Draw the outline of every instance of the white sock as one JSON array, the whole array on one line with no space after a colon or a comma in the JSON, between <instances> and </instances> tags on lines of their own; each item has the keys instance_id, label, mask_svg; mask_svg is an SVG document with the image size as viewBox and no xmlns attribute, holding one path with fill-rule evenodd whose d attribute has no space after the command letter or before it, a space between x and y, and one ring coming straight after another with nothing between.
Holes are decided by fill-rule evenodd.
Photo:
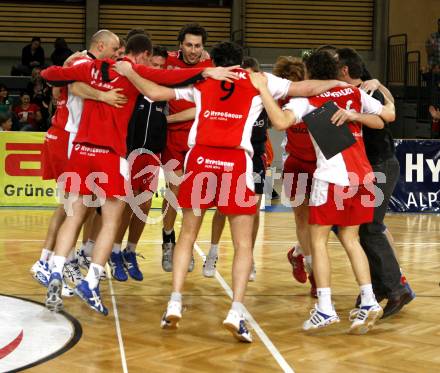
<instances>
[{"instance_id":1,"label":"white sock","mask_svg":"<svg viewBox=\"0 0 440 373\"><path fill-rule=\"evenodd\" d=\"M85 245L82 246L82 250L84 254L86 257L90 257L92 256L92 252L95 244L95 241L88 239Z\"/></svg>"},{"instance_id":2,"label":"white sock","mask_svg":"<svg viewBox=\"0 0 440 373\"><path fill-rule=\"evenodd\" d=\"M295 249L293 255L294 256L296 257L297 256L301 254L303 254L302 248L301 247L299 243L295 244Z\"/></svg>"},{"instance_id":3,"label":"white sock","mask_svg":"<svg viewBox=\"0 0 440 373\"><path fill-rule=\"evenodd\" d=\"M112 250L112 254L113 253L117 254L121 252L121 244L113 244Z\"/></svg>"},{"instance_id":4,"label":"white sock","mask_svg":"<svg viewBox=\"0 0 440 373\"><path fill-rule=\"evenodd\" d=\"M59 273L62 277L62 274L65 262L66 262L66 257L57 255L53 255L52 261L53 261L52 273Z\"/></svg>"},{"instance_id":5,"label":"white sock","mask_svg":"<svg viewBox=\"0 0 440 373\"><path fill-rule=\"evenodd\" d=\"M97 287L99 283L99 280L104 271L104 267L98 264L92 263L91 263L87 274L85 279L89 284L89 289L93 289Z\"/></svg>"},{"instance_id":6,"label":"white sock","mask_svg":"<svg viewBox=\"0 0 440 373\"><path fill-rule=\"evenodd\" d=\"M213 257L219 256L218 255L218 249L219 245L217 244L211 244L210 250L208 254L208 256Z\"/></svg>"},{"instance_id":7,"label":"white sock","mask_svg":"<svg viewBox=\"0 0 440 373\"><path fill-rule=\"evenodd\" d=\"M171 295L170 300L173 301L179 302L182 303L182 294L178 292L172 292Z\"/></svg>"},{"instance_id":8,"label":"white sock","mask_svg":"<svg viewBox=\"0 0 440 373\"><path fill-rule=\"evenodd\" d=\"M76 259L76 253L75 248L73 248L66 259L66 263L70 263L74 260Z\"/></svg>"},{"instance_id":9,"label":"white sock","mask_svg":"<svg viewBox=\"0 0 440 373\"><path fill-rule=\"evenodd\" d=\"M40 261L44 262L48 262L53 252L45 248L43 248L40 257Z\"/></svg>"},{"instance_id":10,"label":"white sock","mask_svg":"<svg viewBox=\"0 0 440 373\"><path fill-rule=\"evenodd\" d=\"M376 304L377 302L373 291L372 284L368 284L364 285L360 285L361 302L361 306L370 306Z\"/></svg>"},{"instance_id":11,"label":"white sock","mask_svg":"<svg viewBox=\"0 0 440 373\"><path fill-rule=\"evenodd\" d=\"M163 229L163 231L167 236L172 234L174 230L175 229L167 230Z\"/></svg>"},{"instance_id":12,"label":"white sock","mask_svg":"<svg viewBox=\"0 0 440 373\"><path fill-rule=\"evenodd\" d=\"M313 269L312 268L312 256L310 255L306 255L305 257L304 255L305 261L305 268L308 274L311 274Z\"/></svg>"},{"instance_id":13,"label":"white sock","mask_svg":"<svg viewBox=\"0 0 440 373\"><path fill-rule=\"evenodd\" d=\"M317 288L318 303L318 307L320 311L327 315L333 315L335 312L333 308L333 307L331 299L331 288Z\"/></svg>"},{"instance_id":14,"label":"white sock","mask_svg":"<svg viewBox=\"0 0 440 373\"><path fill-rule=\"evenodd\" d=\"M231 307L231 309L237 312L241 315L244 313L243 309L245 308L241 302L233 301Z\"/></svg>"},{"instance_id":15,"label":"white sock","mask_svg":"<svg viewBox=\"0 0 440 373\"><path fill-rule=\"evenodd\" d=\"M137 244L127 241L127 248L126 246L127 251L135 253L136 251Z\"/></svg>"}]
</instances>

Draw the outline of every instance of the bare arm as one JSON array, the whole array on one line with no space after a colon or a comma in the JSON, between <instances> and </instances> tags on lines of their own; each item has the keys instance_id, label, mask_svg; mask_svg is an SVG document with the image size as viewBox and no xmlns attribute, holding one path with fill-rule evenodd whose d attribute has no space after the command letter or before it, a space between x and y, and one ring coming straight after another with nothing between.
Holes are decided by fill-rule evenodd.
<instances>
[{"instance_id":1,"label":"bare arm","mask_svg":"<svg viewBox=\"0 0 440 373\"><path fill-rule=\"evenodd\" d=\"M368 127L376 129L381 129L384 127L384 123L382 119L378 115L370 114L364 114L356 112L343 109L339 109L331 118L332 123L339 126L346 122L358 122Z\"/></svg>"},{"instance_id":2,"label":"bare arm","mask_svg":"<svg viewBox=\"0 0 440 373\"><path fill-rule=\"evenodd\" d=\"M68 86L71 93L84 99L86 99L104 102L112 106L119 108L123 106L127 101L126 97L118 92L122 91L122 88L118 88L108 91L101 91L94 88L85 83L81 82L76 82Z\"/></svg>"},{"instance_id":3,"label":"bare arm","mask_svg":"<svg viewBox=\"0 0 440 373\"><path fill-rule=\"evenodd\" d=\"M347 83L336 80L306 80L304 81L296 82L292 82L289 88L288 92L288 96L295 97L304 97L315 96L325 92L333 88L338 87L348 86Z\"/></svg>"},{"instance_id":4,"label":"bare arm","mask_svg":"<svg viewBox=\"0 0 440 373\"><path fill-rule=\"evenodd\" d=\"M168 115L167 118L167 122L170 123L175 123L187 121L192 120L195 118L196 109L197 108L193 107L174 114Z\"/></svg>"},{"instance_id":5,"label":"bare arm","mask_svg":"<svg viewBox=\"0 0 440 373\"><path fill-rule=\"evenodd\" d=\"M267 86L267 78L264 74L256 73L251 73L250 78L252 83L255 87L260 92L260 96L269 118L274 128L281 131L286 129L295 124L296 120L294 113L289 110L282 111L272 96Z\"/></svg>"},{"instance_id":6,"label":"bare arm","mask_svg":"<svg viewBox=\"0 0 440 373\"><path fill-rule=\"evenodd\" d=\"M56 99L58 99L60 97L61 89L58 87L52 87L52 97Z\"/></svg>"}]
</instances>

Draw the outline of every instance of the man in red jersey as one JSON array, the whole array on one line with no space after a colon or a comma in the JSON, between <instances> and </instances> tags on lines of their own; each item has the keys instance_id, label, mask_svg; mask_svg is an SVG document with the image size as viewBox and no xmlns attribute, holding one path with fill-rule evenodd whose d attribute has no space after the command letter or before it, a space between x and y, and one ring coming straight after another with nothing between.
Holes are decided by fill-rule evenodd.
<instances>
[{"instance_id":1,"label":"man in red jersey","mask_svg":"<svg viewBox=\"0 0 440 373\"><path fill-rule=\"evenodd\" d=\"M382 309L375 299L371 283L368 261L359 241L358 233L359 225L372 220L374 200L373 190L374 175L367 158L362 137L362 124L374 128L383 128L383 122L380 117L388 121L394 121L394 105L390 102L384 107L377 101L355 87L335 88L316 97L291 99L282 112L274 101L261 76L251 77L259 90L270 119L276 128L283 129L302 122L303 116L332 99L341 109L333 116L333 121L338 124L348 121L348 127L355 137L356 143L329 159L325 157L312 136L312 140L317 156L317 168L314 175L310 201L310 216L313 263L313 271L317 285L318 304L314 308L310 318L303 325L303 330L312 330L339 322L339 318L334 309L331 300L330 277L330 268L327 249L327 240L332 225L340 225L339 238L349 257L361 291L361 306L351 314L352 325L349 331L354 334L365 334L382 315ZM336 59L327 52L314 52L305 63L310 78L323 79L330 79L338 76L338 67Z\"/></svg>"},{"instance_id":2,"label":"man in red jersey","mask_svg":"<svg viewBox=\"0 0 440 373\"><path fill-rule=\"evenodd\" d=\"M52 124L45 137L42 156L43 180L58 180L59 176L64 172L72 149L72 143L77 133L83 106L83 99L98 100L116 106L126 103L123 95L118 94L118 89L106 92L97 90L84 83L78 82L68 87L53 88L54 93L57 97L57 110L52 120ZM44 286L48 285L50 274L50 259L52 255L58 230L65 218L64 204L60 204L52 215L40 259L32 266L31 271L34 278ZM100 30L92 36L87 54L79 53L73 55L65 62L65 66L74 66L91 60L95 58L113 58L118 41L116 35L106 30ZM65 273L68 279L75 284L79 283L82 277L74 251L73 251L66 262ZM73 291L65 284L63 284L63 295L73 295Z\"/></svg>"},{"instance_id":3,"label":"man in red jersey","mask_svg":"<svg viewBox=\"0 0 440 373\"><path fill-rule=\"evenodd\" d=\"M169 121L167 131L167 142L166 147L162 153L162 163L165 164L171 160L175 160L175 165L173 169L165 170L165 176L171 193L175 196L178 194L179 186L172 183L168 174L171 170L176 176L181 177L183 173L183 165L186 154L189 150L188 143L188 137L190 129L194 121L195 109L194 103L183 100L174 99L169 101L169 112L170 116L184 112L188 112L188 119L176 121ZM184 25L178 34L179 50L174 52L169 52L166 63L166 69L180 69L196 67L212 67L211 59L201 59L205 52L204 48L207 38L207 33L205 29L196 23ZM169 203L165 195L162 208L163 214L163 246L162 267L164 271L172 272L172 259L175 242L174 224L176 219L176 211L173 205ZM188 270L191 272L194 267L194 259L193 256Z\"/></svg>"},{"instance_id":4,"label":"man in red jersey","mask_svg":"<svg viewBox=\"0 0 440 373\"><path fill-rule=\"evenodd\" d=\"M106 91L121 87L129 102L121 108L113 107L101 102L85 100L83 113L71 157L67 166L66 181L66 191L71 194L65 206L69 210L66 218L59 231L55 250L53 271L49 282L46 305L50 310L59 311L63 305L60 291L62 270L68 253L75 242L80 227L85 217L89 207L98 207L105 200L102 206L102 226L97 238L92 259L87 276L75 289L76 293L93 309L105 315L109 312L100 300L99 280L111 251L124 206L124 201L115 197L126 195L125 184L129 177L129 172L126 157L127 149L126 144L127 128L139 91L126 79L112 69L114 60L94 60L89 62L66 68L53 66L43 71L42 76L49 82L55 81L68 83L76 80L86 82L96 89ZM217 68L164 71L143 66L150 57L152 49L151 39L144 35L135 35L128 40L124 60L131 65L143 76L164 84L186 84L203 77L215 77L222 79L236 76L229 69Z\"/></svg>"},{"instance_id":5,"label":"man in red jersey","mask_svg":"<svg viewBox=\"0 0 440 373\"><path fill-rule=\"evenodd\" d=\"M182 292L195 241L206 209L216 206L221 213L228 216L235 250L233 266L233 301L231 309L223 323L239 341L252 342L252 337L245 324L243 300L252 264L252 235L254 214L256 213L256 202L251 157L253 153L251 142L251 136L253 125L263 108L259 94L249 80L249 72L237 68L239 79L233 82L219 82L209 79L192 87L173 90L159 86L140 77L128 63L118 65L118 70L125 75L138 87L141 92L155 99L167 100L176 98L189 100L196 103L196 118L191 128L188 140L190 149L185 160L185 175L179 190L178 201L183 210L182 228L175 248L173 262L173 291L161 324L162 328L175 328L182 315ZM302 82L294 83L268 74L270 94L279 99L288 95L297 96L317 94L341 83L334 80L326 82ZM243 56L242 48L230 42L224 42L213 47L211 54L215 66L231 66L241 63Z\"/></svg>"}]
</instances>

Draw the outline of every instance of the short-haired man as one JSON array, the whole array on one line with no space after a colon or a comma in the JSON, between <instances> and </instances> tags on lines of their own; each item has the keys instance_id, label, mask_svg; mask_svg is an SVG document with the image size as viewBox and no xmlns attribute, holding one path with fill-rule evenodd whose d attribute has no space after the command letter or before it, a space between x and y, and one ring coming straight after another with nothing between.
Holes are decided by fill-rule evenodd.
<instances>
[{"instance_id":1,"label":"short-haired man","mask_svg":"<svg viewBox=\"0 0 440 373\"><path fill-rule=\"evenodd\" d=\"M189 149L187 144L189 132L194 120L195 112L195 105L185 100L176 100L174 99L169 101L169 112L170 116L179 115L178 121L175 120L169 121L167 133L167 144L162 154L162 162L165 166L171 159L177 161L174 169L166 169L165 174L170 192L177 197L179 186L174 184L168 174L170 171L179 177L183 175L183 165L185 157ZM191 23L183 26L179 32L177 39L179 43L179 50L174 52L169 52L166 64L166 69L181 69L195 67L209 67L213 65L209 58L202 60L204 50L204 46L207 40L207 32L203 27L196 23ZM175 238L174 225L176 218L176 211L174 206L165 198L163 202L162 210L164 215L163 220L163 248L162 266L164 271L171 272L172 268L173 249L175 245ZM193 256L188 270L191 272L194 267L194 259ZM187 113L187 117L182 119L179 113Z\"/></svg>"},{"instance_id":2,"label":"short-haired man","mask_svg":"<svg viewBox=\"0 0 440 373\"><path fill-rule=\"evenodd\" d=\"M357 142L328 160L312 137L317 156L317 167L314 177L310 201L310 215L313 270L317 286L318 303L312 311L311 316L303 325L303 330L311 330L327 326L340 321L331 301L330 276L330 267L327 249L327 241L332 225L340 225L339 238L349 257L355 275L360 287L361 297L360 308L351 314L353 322L349 331L354 334L365 334L383 314L382 309L376 300L373 292L367 258L359 242L358 232L360 224L373 221L372 195L374 176L366 155L362 137L361 123L372 128L383 128L383 122L379 116L388 121L394 120L394 105L390 102L384 107L376 100L354 87L336 88L315 97L291 99L282 112L272 98L261 76L253 76L255 84L259 90L271 121L276 128L284 129L301 122L304 116L332 99L340 108L333 118L336 124L347 123ZM326 51L314 52L305 62L310 79L332 79L338 76L337 60Z\"/></svg>"}]
</instances>

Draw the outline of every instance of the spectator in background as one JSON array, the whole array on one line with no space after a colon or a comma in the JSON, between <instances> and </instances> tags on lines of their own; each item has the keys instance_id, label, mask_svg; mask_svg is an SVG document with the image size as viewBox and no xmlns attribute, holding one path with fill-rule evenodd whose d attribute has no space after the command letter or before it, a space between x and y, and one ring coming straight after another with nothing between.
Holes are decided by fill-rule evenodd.
<instances>
[{"instance_id":1,"label":"spectator in background","mask_svg":"<svg viewBox=\"0 0 440 373\"><path fill-rule=\"evenodd\" d=\"M11 101L8 96L8 89L4 84L0 83L0 113L7 113L11 111Z\"/></svg>"},{"instance_id":2,"label":"spectator in background","mask_svg":"<svg viewBox=\"0 0 440 373\"><path fill-rule=\"evenodd\" d=\"M46 131L49 118L49 113L48 109L51 101L51 90L39 73L41 73L41 68L35 67L32 71L31 79L27 86L26 90L30 97L32 103L38 106L40 110L42 117L41 125L43 125L40 129Z\"/></svg>"},{"instance_id":3,"label":"spectator in background","mask_svg":"<svg viewBox=\"0 0 440 373\"><path fill-rule=\"evenodd\" d=\"M440 74L440 17L437 21L438 30L430 35L430 36L426 41L425 45L428 59L428 65L429 71L435 74Z\"/></svg>"},{"instance_id":4,"label":"spectator in background","mask_svg":"<svg viewBox=\"0 0 440 373\"><path fill-rule=\"evenodd\" d=\"M42 120L42 117L40 109L36 104L31 103L31 98L27 92L22 92L20 95L20 104L14 109L14 113L18 118L20 126L20 131L40 131L40 124Z\"/></svg>"},{"instance_id":5,"label":"spectator in background","mask_svg":"<svg viewBox=\"0 0 440 373\"><path fill-rule=\"evenodd\" d=\"M12 127L12 116L10 112L1 112L0 115L0 132L7 131L11 131Z\"/></svg>"},{"instance_id":6,"label":"spectator in background","mask_svg":"<svg viewBox=\"0 0 440 373\"><path fill-rule=\"evenodd\" d=\"M22 50L21 64L14 65L11 71L11 75L17 76L18 75L31 75L32 70L34 67L38 67L42 68L45 64L45 57L44 50L41 46L41 41L39 37L33 37L30 44L26 45Z\"/></svg>"},{"instance_id":7,"label":"spectator in background","mask_svg":"<svg viewBox=\"0 0 440 373\"><path fill-rule=\"evenodd\" d=\"M432 105L429 106L429 111L432 118L431 133L432 131L432 138L439 138L440 136L440 108L436 106Z\"/></svg>"},{"instance_id":8,"label":"spectator in background","mask_svg":"<svg viewBox=\"0 0 440 373\"><path fill-rule=\"evenodd\" d=\"M54 46L54 50L51 55L51 60L53 65L59 66L63 66L63 65L65 61L69 56L73 54L73 51L69 48L67 43L64 38L59 37L55 39Z\"/></svg>"}]
</instances>

